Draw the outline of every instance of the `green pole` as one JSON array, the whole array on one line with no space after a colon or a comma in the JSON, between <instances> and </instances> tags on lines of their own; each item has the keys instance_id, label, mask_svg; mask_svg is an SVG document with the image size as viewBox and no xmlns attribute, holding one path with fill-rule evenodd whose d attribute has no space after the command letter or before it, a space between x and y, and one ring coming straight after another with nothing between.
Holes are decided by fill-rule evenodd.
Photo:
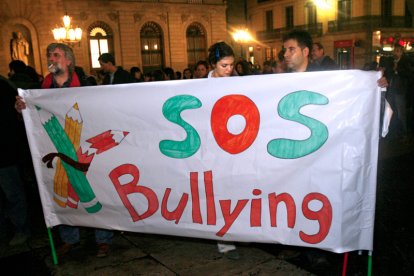
<instances>
[{"instance_id":1,"label":"green pole","mask_svg":"<svg viewBox=\"0 0 414 276\"><path fill-rule=\"evenodd\" d=\"M367 275L370 276L372 275L372 251L368 251L368 270Z\"/></svg>"},{"instance_id":2,"label":"green pole","mask_svg":"<svg viewBox=\"0 0 414 276\"><path fill-rule=\"evenodd\" d=\"M48 227L47 229L48 233L49 240L51 248L52 257L54 265L57 265L58 263L57 255L56 252L53 240L52 231L51 233L51 228Z\"/></svg>"}]
</instances>

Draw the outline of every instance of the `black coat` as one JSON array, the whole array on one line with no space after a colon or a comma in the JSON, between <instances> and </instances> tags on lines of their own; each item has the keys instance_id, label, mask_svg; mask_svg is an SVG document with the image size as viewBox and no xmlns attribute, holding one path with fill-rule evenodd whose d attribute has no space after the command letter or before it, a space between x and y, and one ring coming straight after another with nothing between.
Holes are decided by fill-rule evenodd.
<instances>
[{"instance_id":1,"label":"black coat","mask_svg":"<svg viewBox=\"0 0 414 276\"><path fill-rule=\"evenodd\" d=\"M113 84L134 83L135 81L128 71L125 70L120 67L118 67L114 74L114 78L112 84ZM105 76L102 84L107 85L107 84L111 84L110 81L110 74L106 74Z\"/></svg>"}]
</instances>

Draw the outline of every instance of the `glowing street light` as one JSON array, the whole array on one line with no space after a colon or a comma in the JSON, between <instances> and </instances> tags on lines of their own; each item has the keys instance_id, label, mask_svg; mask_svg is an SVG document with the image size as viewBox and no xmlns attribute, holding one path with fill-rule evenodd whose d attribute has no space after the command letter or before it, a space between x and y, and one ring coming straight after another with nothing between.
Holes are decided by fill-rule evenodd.
<instances>
[{"instance_id":1,"label":"glowing street light","mask_svg":"<svg viewBox=\"0 0 414 276\"><path fill-rule=\"evenodd\" d=\"M251 41L252 39L251 35L250 34L247 29L243 30L242 29L235 31L233 34L233 39L238 43L247 43Z\"/></svg>"},{"instance_id":2,"label":"glowing street light","mask_svg":"<svg viewBox=\"0 0 414 276\"><path fill-rule=\"evenodd\" d=\"M244 53L243 44L249 43L249 42L253 40L252 36L250 34L247 29L239 29L234 32L233 32L232 36L235 42L240 44L241 51L241 55L244 59Z\"/></svg>"}]
</instances>

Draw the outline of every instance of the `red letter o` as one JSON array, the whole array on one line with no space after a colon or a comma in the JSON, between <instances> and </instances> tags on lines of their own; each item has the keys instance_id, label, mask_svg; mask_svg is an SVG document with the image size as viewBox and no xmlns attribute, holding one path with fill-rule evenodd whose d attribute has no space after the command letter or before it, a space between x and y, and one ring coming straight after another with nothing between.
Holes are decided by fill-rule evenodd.
<instances>
[{"instance_id":1,"label":"red letter o","mask_svg":"<svg viewBox=\"0 0 414 276\"><path fill-rule=\"evenodd\" d=\"M250 146L257 136L260 122L260 116L259 111L253 101L247 97L242 95L229 95L223 97L217 101L212 110L211 119L211 124L212 132L219 146L224 150L232 154L236 154L242 152ZM227 123L230 117L235 115L240 115L244 117L246 121L245 129L239 134L235 135L229 132L227 128Z\"/></svg>"}]
</instances>

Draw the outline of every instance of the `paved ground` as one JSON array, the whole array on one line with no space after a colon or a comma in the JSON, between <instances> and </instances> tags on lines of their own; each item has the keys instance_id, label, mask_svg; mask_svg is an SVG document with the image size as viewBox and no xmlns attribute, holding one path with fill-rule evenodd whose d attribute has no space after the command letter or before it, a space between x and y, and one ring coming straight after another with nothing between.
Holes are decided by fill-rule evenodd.
<instances>
[{"instance_id":1,"label":"paved ground","mask_svg":"<svg viewBox=\"0 0 414 276\"><path fill-rule=\"evenodd\" d=\"M36 190L32 188L30 201L32 223L34 227L33 236L27 244L17 247L7 247L7 240L11 237L0 237L0 266L3 271L12 270L8 275L170 275L321 275L341 275L343 255L324 252L330 264L318 268L313 266L303 254L287 262L276 258L280 251L287 248L281 245L259 244L237 244L242 259L236 261L226 259L217 252L215 242L206 240L132 233L117 233L110 256L103 259L96 258L92 231L84 230L81 246L54 266L52 262L47 235L43 221L40 204L36 195ZM378 171L377 202L374 240L373 275L414 275L414 254L411 249L414 245L414 224L410 205L414 196L414 143L404 144L392 138L381 141ZM350 252L347 275L367 275L367 251L358 256L358 252ZM307 249L294 248L302 253Z\"/></svg>"}]
</instances>

